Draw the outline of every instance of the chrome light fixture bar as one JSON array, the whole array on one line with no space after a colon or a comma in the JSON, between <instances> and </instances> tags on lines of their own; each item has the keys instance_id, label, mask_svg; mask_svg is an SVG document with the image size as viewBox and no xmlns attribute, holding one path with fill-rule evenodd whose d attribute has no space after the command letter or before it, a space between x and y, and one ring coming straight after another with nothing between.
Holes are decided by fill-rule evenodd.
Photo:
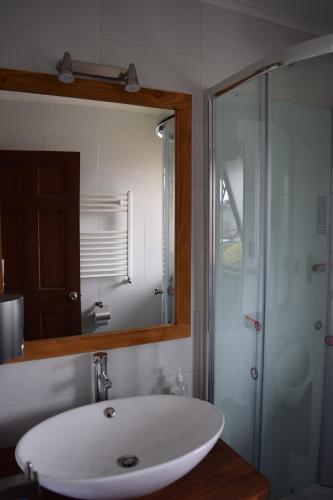
<instances>
[{"instance_id":1,"label":"chrome light fixture bar","mask_svg":"<svg viewBox=\"0 0 333 500\"><path fill-rule=\"evenodd\" d=\"M76 75L87 77L94 77L100 79L105 79L124 86L125 90L129 92L136 92L140 90L140 86L138 80L135 65L131 62L128 69L112 66L102 65L72 60L69 52L65 52L63 58L57 63L58 77L59 81L63 83L73 83Z\"/></svg>"}]
</instances>

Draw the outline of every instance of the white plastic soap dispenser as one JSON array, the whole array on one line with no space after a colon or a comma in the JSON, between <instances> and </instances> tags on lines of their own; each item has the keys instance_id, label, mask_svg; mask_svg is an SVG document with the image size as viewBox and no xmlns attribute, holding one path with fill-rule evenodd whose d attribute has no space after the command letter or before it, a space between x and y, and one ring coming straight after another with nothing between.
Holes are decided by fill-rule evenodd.
<instances>
[{"instance_id":1,"label":"white plastic soap dispenser","mask_svg":"<svg viewBox=\"0 0 333 500\"><path fill-rule=\"evenodd\" d=\"M186 384L185 384L183 375L180 368L177 369L177 374L175 380L171 386L170 390L170 394L174 395L183 396L186 394L187 390Z\"/></svg>"}]
</instances>

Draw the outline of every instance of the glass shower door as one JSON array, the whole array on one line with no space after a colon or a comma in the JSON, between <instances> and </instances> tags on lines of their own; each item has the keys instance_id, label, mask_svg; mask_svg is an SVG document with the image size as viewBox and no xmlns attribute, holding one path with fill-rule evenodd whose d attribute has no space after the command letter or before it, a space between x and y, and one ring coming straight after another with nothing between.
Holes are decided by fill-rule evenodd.
<instances>
[{"instance_id":1,"label":"glass shower door","mask_svg":"<svg viewBox=\"0 0 333 500\"><path fill-rule=\"evenodd\" d=\"M277 500L313 484L319 479L331 485L331 415L324 411L332 405L328 364L325 378L325 342L331 350L333 318L332 293L333 234L332 139L333 128L332 111L332 53L283 65L272 64L265 76L261 75L223 93L222 83L209 90L212 138L210 144L212 203L211 207L210 292L210 398L222 411L226 418L223 439L268 477L272 485L271 500ZM229 80L224 88L231 89Z\"/></svg>"},{"instance_id":2,"label":"glass shower door","mask_svg":"<svg viewBox=\"0 0 333 500\"><path fill-rule=\"evenodd\" d=\"M317 65L314 72L309 62L297 69L297 66L276 71L269 76L270 100L269 104L270 170L270 181L268 191L269 209L267 276L263 393L263 421L261 470L272 480L272 498L277 499L315 483L317 478L324 370L325 337L327 330L328 283L329 271L329 224L332 159L331 154L332 120L330 108L323 106L323 97L316 102L315 96L309 104L310 97L303 90L308 81L318 70Z\"/></svg>"},{"instance_id":3,"label":"glass shower door","mask_svg":"<svg viewBox=\"0 0 333 500\"><path fill-rule=\"evenodd\" d=\"M262 140L265 123L262 101L265 96L265 76L241 86L235 91L216 97L213 101L213 156L215 183L214 206L215 237L214 288L213 368L214 372L213 402L222 410L226 420L223 436L225 441L250 462L257 463L259 450L261 363L263 324L263 227L262 214L264 171L264 145Z\"/></svg>"}]
</instances>

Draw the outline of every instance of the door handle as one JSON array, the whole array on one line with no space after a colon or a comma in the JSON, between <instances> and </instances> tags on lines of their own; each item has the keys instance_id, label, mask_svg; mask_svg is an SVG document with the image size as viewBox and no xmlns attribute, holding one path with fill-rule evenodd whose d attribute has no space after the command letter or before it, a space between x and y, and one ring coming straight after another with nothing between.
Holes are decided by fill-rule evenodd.
<instances>
[{"instance_id":1,"label":"door handle","mask_svg":"<svg viewBox=\"0 0 333 500\"><path fill-rule=\"evenodd\" d=\"M323 272L326 271L327 265L325 262L319 262L321 263L316 263L312 265L312 271L315 273Z\"/></svg>"},{"instance_id":2,"label":"door handle","mask_svg":"<svg viewBox=\"0 0 333 500\"><path fill-rule=\"evenodd\" d=\"M248 321L253 324L254 327L257 332L261 331L262 327L260 321L256 320L248 315L246 315L245 318Z\"/></svg>"},{"instance_id":3,"label":"door handle","mask_svg":"<svg viewBox=\"0 0 333 500\"><path fill-rule=\"evenodd\" d=\"M70 291L68 294L68 300L72 301L73 302L78 301L79 297L79 296L78 292L74 291Z\"/></svg>"},{"instance_id":4,"label":"door handle","mask_svg":"<svg viewBox=\"0 0 333 500\"><path fill-rule=\"evenodd\" d=\"M161 289L155 288L154 293L155 295L162 294L165 292Z\"/></svg>"}]
</instances>

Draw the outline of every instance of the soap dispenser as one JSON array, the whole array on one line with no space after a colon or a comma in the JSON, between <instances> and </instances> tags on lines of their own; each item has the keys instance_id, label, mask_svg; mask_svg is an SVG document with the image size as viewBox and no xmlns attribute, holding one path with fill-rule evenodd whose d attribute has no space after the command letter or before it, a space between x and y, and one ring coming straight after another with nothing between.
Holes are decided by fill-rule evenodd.
<instances>
[{"instance_id":1,"label":"soap dispenser","mask_svg":"<svg viewBox=\"0 0 333 500\"><path fill-rule=\"evenodd\" d=\"M186 384L185 384L183 375L180 368L177 369L177 374L175 380L171 386L170 390L170 394L174 395L183 396L186 394L187 390Z\"/></svg>"}]
</instances>

